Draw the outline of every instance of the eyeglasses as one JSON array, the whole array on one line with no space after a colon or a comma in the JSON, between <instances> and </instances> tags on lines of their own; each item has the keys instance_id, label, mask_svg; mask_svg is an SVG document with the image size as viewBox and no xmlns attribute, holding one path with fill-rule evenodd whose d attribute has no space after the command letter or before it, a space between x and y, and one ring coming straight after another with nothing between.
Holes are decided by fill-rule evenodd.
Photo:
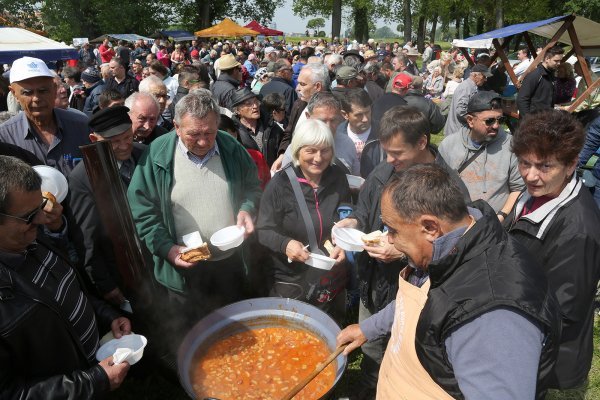
<instances>
[{"instance_id":1,"label":"eyeglasses","mask_svg":"<svg viewBox=\"0 0 600 400\"><path fill-rule=\"evenodd\" d=\"M23 217L16 216L8 214L0 213L1 216L12 218L25 222L29 226L33 221L37 215L46 205L49 199L45 198L44 198L41 204L34 210Z\"/></svg>"},{"instance_id":2,"label":"eyeglasses","mask_svg":"<svg viewBox=\"0 0 600 400\"><path fill-rule=\"evenodd\" d=\"M158 99L166 99L166 100L170 99L170 96L167 94L154 94L154 96Z\"/></svg>"},{"instance_id":3,"label":"eyeglasses","mask_svg":"<svg viewBox=\"0 0 600 400\"><path fill-rule=\"evenodd\" d=\"M482 120L487 127L492 126L497 122L498 124L502 124L506 121L506 117L502 116L495 118L493 117L485 119L482 119Z\"/></svg>"}]
</instances>

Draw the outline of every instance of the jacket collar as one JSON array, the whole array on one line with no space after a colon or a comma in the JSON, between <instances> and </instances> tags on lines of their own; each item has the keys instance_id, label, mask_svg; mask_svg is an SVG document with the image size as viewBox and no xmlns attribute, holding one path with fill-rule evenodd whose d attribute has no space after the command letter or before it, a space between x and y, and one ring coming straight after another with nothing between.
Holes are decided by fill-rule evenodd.
<instances>
[{"instance_id":1,"label":"jacket collar","mask_svg":"<svg viewBox=\"0 0 600 400\"><path fill-rule=\"evenodd\" d=\"M284 83L290 86L292 86L292 84L288 81L280 77L276 76L275 76L271 79L271 83L272 82L276 81Z\"/></svg>"},{"instance_id":2,"label":"jacket collar","mask_svg":"<svg viewBox=\"0 0 600 400\"><path fill-rule=\"evenodd\" d=\"M444 257L429 264L428 269L432 289L441 285L462 265L468 261L478 256L489 248L498 244L507 238L507 234L500 223L493 209L485 201L479 200L470 204L470 207L477 209L482 213L482 217L459 239L453 249Z\"/></svg>"},{"instance_id":3,"label":"jacket collar","mask_svg":"<svg viewBox=\"0 0 600 400\"><path fill-rule=\"evenodd\" d=\"M524 216L519 218L519 220L525 220L539 226L538 232L534 235L541 240L546 230L559 210L568 204L578 196L583 184L574 173L572 178L559 195L559 196L549 201L534 211ZM515 219L519 216L523 209L526 203L533 197L525 190L518 200L515 209Z\"/></svg>"},{"instance_id":4,"label":"jacket collar","mask_svg":"<svg viewBox=\"0 0 600 400\"><path fill-rule=\"evenodd\" d=\"M167 171L171 170L174 158L174 153L177 141L177 136L175 130L161 136L151 143L150 148L153 158L153 162L159 167ZM231 143L236 140L227 133L218 130L216 141L219 150L225 154L231 151Z\"/></svg>"}]
</instances>

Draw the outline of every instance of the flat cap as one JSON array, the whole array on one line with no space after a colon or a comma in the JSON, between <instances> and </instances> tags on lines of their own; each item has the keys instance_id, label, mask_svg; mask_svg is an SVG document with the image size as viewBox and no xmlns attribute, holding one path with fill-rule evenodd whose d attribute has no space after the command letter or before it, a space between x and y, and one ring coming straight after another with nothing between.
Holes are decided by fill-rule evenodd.
<instances>
[{"instance_id":1,"label":"flat cap","mask_svg":"<svg viewBox=\"0 0 600 400\"><path fill-rule=\"evenodd\" d=\"M91 131L105 138L109 138L123 133L132 126L131 120L128 113L130 108L123 106L115 106L103 109L93 114L88 123Z\"/></svg>"}]
</instances>

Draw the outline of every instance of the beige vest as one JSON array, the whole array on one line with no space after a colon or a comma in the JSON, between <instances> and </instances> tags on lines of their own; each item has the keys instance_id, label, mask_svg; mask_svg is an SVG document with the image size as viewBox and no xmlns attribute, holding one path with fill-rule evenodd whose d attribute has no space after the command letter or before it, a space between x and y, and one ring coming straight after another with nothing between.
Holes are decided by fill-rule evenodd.
<instances>
[{"instance_id":1,"label":"beige vest","mask_svg":"<svg viewBox=\"0 0 600 400\"><path fill-rule=\"evenodd\" d=\"M420 314L426 302L430 284L429 280L420 288L413 285L400 278L393 326L390 339L380 369L377 390L377 399L382 400L386 399L395 400L403 399L410 400L439 400L452 399L430 376L421 364L416 353L415 344L415 333Z\"/></svg>"}]
</instances>

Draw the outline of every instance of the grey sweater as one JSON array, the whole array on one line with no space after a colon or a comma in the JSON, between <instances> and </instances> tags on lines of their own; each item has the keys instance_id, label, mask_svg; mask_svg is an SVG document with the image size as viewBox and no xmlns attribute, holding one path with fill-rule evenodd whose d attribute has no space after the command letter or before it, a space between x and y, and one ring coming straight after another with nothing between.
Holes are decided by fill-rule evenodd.
<instances>
[{"instance_id":1,"label":"grey sweater","mask_svg":"<svg viewBox=\"0 0 600 400\"><path fill-rule=\"evenodd\" d=\"M497 212L501 210L511 192L521 192L526 187L518 170L518 164L516 156L511 152L510 147L512 137L500 128L494 140L481 144L485 149L460 173L460 177L467 187L472 201L481 199L487 202ZM468 130L460 133L448 136L441 142L438 149L443 158L451 168L457 171L479 148L470 140Z\"/></svg>"}]
</instances>

